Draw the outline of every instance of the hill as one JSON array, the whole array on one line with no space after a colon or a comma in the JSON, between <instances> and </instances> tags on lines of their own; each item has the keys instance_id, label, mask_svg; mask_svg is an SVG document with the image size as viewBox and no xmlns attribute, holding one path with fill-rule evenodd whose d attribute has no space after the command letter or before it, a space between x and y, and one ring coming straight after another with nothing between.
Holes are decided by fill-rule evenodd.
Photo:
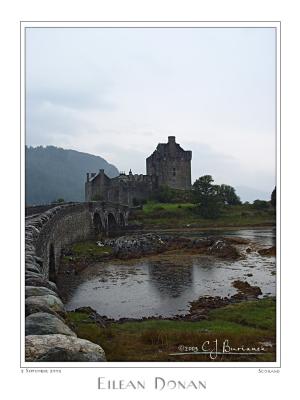
<instances>
[{"instance_id":1,"label":"hill","mask_svg":"<svg viewBox=\"0 0 300 400\"><path fill-rule=\"evenodd\" d=\"M117 176L119 173L117 168L101 157L72 150L67 150L53 146L41 147L26 147L26 205L47 204L61 197L66 201L84 201L84 184L87 172L98 172L99 169L104 169L106 174L110 177Z\"/></svg>"}]
</instances>

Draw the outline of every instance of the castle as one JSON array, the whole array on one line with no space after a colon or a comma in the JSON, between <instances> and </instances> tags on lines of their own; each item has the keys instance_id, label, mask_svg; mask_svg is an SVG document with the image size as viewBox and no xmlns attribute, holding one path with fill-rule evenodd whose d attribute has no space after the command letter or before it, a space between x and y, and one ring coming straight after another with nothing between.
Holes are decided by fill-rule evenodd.
<instances>
[{"instance_id":1,"label":"castle","mask_svg":"<svg viewBox=\"0 0 300 400\"><path fill-rule=\"evenodd\" d=\"M131 206L148 199L155 190L162 186L167 186L174 189L187 190L191 189L191 166L192 152L183 150L176 141L174 136L168 136L168 143L159 143L155 151L146 160L146 175L140 174L133 174L131 170L127 176L123 171L116 178L109 178L101 168L98 173L87 173L87 178L85 184L85 201L101 200L108 201Z\"/></svg>"}]
</instances>

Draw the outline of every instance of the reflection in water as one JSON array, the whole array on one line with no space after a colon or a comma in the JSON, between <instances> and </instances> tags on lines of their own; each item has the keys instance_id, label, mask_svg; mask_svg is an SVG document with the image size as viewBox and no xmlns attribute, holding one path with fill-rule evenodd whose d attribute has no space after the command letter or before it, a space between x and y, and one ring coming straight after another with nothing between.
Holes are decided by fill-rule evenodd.
<instances>
[{"instance_id":1,"label":"reflection in water","mask_svg":"<svg viewBox=\"0 0 300 400\"><path fill-rule=\"evenodd\" d=\"M174 297L172 298L178 297L186 290L192 286L193 278L192 260L188 259L187 261L188 265L178 265L174 269L174 263L166 261L166 262L161 260L151 261L147 263L148 267L148 271L152 286L157 290L160 295L165 296Z\"/></svg>"},{"instance_id":2,"label":"reflection in water","mask_svg":"<svg viewBox=\"0 0 300 400\"><path fill-rule=\"evenodd\" d=\"M234 261L226 261L206 256L166 253L138 260L113 262L103 264L101 263L90 266L81 273L78 277L68 276L67 286L72 288L65 299L67 309L71 310L84 306L90 306L100 314L115 318L127 317L138 318L146 316L161 316L168 317L177 314L185 314L189 308L189 302L205 295L216 296L230 296L236 293L231 283L237 279L247 280L251 285L255 285L260 287L264 295L275 295L276 280L275 271L275 257L262 257L254 250L243 259ZM271 229L256 229L222 232L218 231L217 235L229 236L233 235L250 239L266 247L273 245L275 231ZM212 236L212 232L206 232L207 235Z\"/></svg>"}]
</instances>

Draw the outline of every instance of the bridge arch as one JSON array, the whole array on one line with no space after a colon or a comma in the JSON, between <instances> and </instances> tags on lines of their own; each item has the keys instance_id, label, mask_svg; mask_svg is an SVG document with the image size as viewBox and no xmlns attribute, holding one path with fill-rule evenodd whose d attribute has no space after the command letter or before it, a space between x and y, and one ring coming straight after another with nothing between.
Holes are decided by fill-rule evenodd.
<instances>
[{"instance_id":1,"label":"bridge arch","mask_svg":"<svg viewBox=\"0 0 300 400\"><path fill-rule=\"evenodd\" d=\"M121 211L119 214L119 222L120 228L124 228L126 224L125 222L125 218L123 213Z\"/></svg>"},{"instance_id":2,"label":"bridge arch","mask_svg":"<svg viewBox=\"0 0 300 400\"><path fill-rule=\"evenodd\" d=\"M112 212L108 212L107 217L107 231L108 233L116 231L118 228L118 224L115 216Z\"/></svg>"},{"instance_id":3,"label":"bridge arch","mask_svg":"<svg viewBox=\"0 0 300 400\"><path fill-rule=\"evenodd\" d=\"M105 226L103 226L102 219L100 214L97 210L93 215L93 223L95 234L98 235L102 232L105 231Z\"/></svg>"}]
</instances>

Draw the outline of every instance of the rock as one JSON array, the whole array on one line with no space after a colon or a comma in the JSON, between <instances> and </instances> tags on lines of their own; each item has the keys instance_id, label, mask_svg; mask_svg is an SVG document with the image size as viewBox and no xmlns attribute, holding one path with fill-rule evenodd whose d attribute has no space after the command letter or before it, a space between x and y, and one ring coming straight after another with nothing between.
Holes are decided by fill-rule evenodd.
<instances>
[{"instance_id":1,"label":"rock","mask_svg":"<svg viewBox=\"0 0 300 400\"><path fill-rule=\"evenodd\" d=\"M57 294L53 291L48 288L44 287L26 286L25 289L25 298L33 296L42 296L49 295L56 296L57 298Z\"/></svg>"},{"instance_id":2,"label":"rock","mask_svg":"<svg viewBox=\"0 0 300 400\"><path fill-rule=\"evenodd\" d=\"M31 254L26 253L25 258L25 262L28 263L36 263L34 255L29 255Z\"/></svg>"},{"instance_id":3,"label":"rock","mask_svg":"<svg viewBox=\"0 0 300 400\"><path fill-rule=\"evenodd\" d=\"M258 250L258 253L263 256L276 256L276 246L272 246L272 247L264 249Z\"/></svg>"},{"instance_id":4,"label":"rock","mask_svg":"<svg viewBox=\"0 0 300 400\"><path fill-rule=\"evenodd\" d=\"M43 278L43 276L40 272L36 272L25 270L25 279L30 278Z\"/></svg>"},{"instance_id":5,"label":"rock","mask_svg":"<svg viewBox=\"0 0 300 400\"><path fill-rule=\"evenodd\" d=\"M51 282L44 277L42 276L37 277L29 276L27 277L25 277L25 285L28 286L32 286L45 287L56 292L58 291L57 286L56 287L55 283Z\"/></svg>"},{"instance_id":6,"label":"rock","mask_svg":"<svg viewBox=\"0 0 300 400\"><path fill-rule=\"evenodd\" d=\"M233 299L235 299L239 300L257 298L258 296L262 294L262 293L261 289L257 286L252 286L246 281L235 280L232 284L237 290L238 288L238 292L237 294L232 296Z\"/></svg>"},{"instance_id":7,"label":"rock","mask_svg":"<svg viewBox=\"0 0 300 400\"><path fill-rule=\"evenodd\" d=\"M26 317L25 322L25 335L39 335L56 334L60 334L72 336L77 336L62 320L58 318L54 315L42 312L38 312L30 315Z\"/></svg>"},{"instance_id":8,"label":"rock","mask_svg":"<svg viewBox=\"0 0 300 400\"><path fill-rule=\"evenodd\" d=\"M195 313L190 315L189 320L193 321L197 321L206 320L208 319L208 316L204 314L200 313Z\"/></svg>"},{"instance_id":9,"label":"rock","mask_svg":"<svg viewBox=\"0 0 300 400\"><path fill-rule=\"evenodd\" d=\"M114 255L122 259L135 258L153 254L158 254L167 250L188 249L197 249L200 253L209 254L219 257L231 259L236 259L241 256L237 249L232 244L244 244L248 243L248 240L241 238L221 238L217 240L214 238L204 238L194 239L185 237L173 236L164 234L160 235L152 233L147 234L140 234L123 236L116 239L110 239L105 241L105 245L112 247Z\"/></svg>"},{"instance_id":10,"label":"rock","mask_svg":"<svg viewBox=\"0 0 300 400\"><path fill-rule=\"evenodd\" d=\"M25 357L26 361L66 361L89 362L102 362L106 361L104 350L98 345L86 340L59 334L54 334L52 335L30 335L25 337Z\"/></svg>"},{"instance_id":11,"label":"rock","mask_svg":"<svg viewBox=\"0 0 300 400\"><path fill-rule=\"evenodd\" d=\"M58 293L58 289L55 283L51 281L48 281L48 285L50 286L51 290L52 290Z\"/></svg>"},{"instance_id":12,"label":"rock","mask_svg":"<svg viewBox=\"0 0 300 400\"><path fill-rule=\"evenodd\" d=\"M35 264L27 263L25 265L25 270L26 274L28 272L33 272L39 274L41 273L40 269Z\"/></svg>"},{"instance_id":13,"label":"rock","mask_svg":"<svg viewBox=\"0 0 300 400\"><path fill-rule=\"evenodd\" d=\"M56 313L63 314L65 313L64 306L60 299L56 296L51 295L47 294L49 295L35 296L31 296L26 298L25 303L25 312L26 316L37 312L48 312L50 309L50 313Z\"/></svg>"},{"instance_id":14,"label":"rock","mask_svg":"<svg viewBox=\"0 0 300 400\"><path fill-rule=\"evenodd\" d=\"M116 239L110 240L105 240L105 245L112 246L114 255L118 257L123 259L141 257L141 256L159 253L167 249L167 244L160 235L150 233L148 234L135 235L127 236L123 236Z\"/></svg>"},{"instance_id":15,"label":"rock","mask_svg":"<svg viewBox=\"0 0 300 400\"><path fill-rule=\"evenodd\" d=\"M239 244L244 245L242 244L247 244L251 241L249 239L245 239L245 238L230 236L232 237L227 237L223 238L229 243L234 244Z\"/></svg>"},{"instance_id":16,"label":"rock","mask_svg":"<svg viewBox=\"0 0 300 400\"><path fill-rule=\"evenodd\" d=\"M75 312L78 312L86 314L88 320L93 321L103 327L106 327L107 325L108 318L105 316L100 316L95 310L88 306L84 307L81 307L76 309Z\"/></svg>"},{"instance_id":17,"label":"rock","mask_svg":"<svg viewBox=\"0 0 300 400\"><path fill-rule=\"evenodd\" d=\"M238 251L235 247L223 240L217 240L208 248L207 252L212 255L226 259L236 259L240 257L240 255Z\"/></svg>"},{"instance_id":18,"label":"rock","mask_svg":"<svg viewBox=\"0 0 300 400\"><path fill-rule=\"evenodd\" d=\"M40 232L39 229L38 229L33 225L26 225L25 230L26 231L31 233L31 232L36 235L39 235Z\"/></svg>"},{"instance_id":19,"label":"rock","mask_svg":"<svg viewBox=\"0 0 300 400\"><path fill-rule=\"evenodd\" d=\"M214 296L202 296L197 299L197 300L190 302L190 309L189 311L190 315L206 315L209 310L217 308L223 307L231 303L231 302L230 298L217 296L213 297Z\"/></svg>"},{"instance_id":20,"label":"rock","mask_svg":"<svg viewBox=\"0 0 300 400\"><path fill-rule=\"evenodd\" d=\"M207 238L198 238L200 239L195 239L193 242L193 248L200 249L207 249L211 246L213 245L214 241L213 239Z\"/></svg>"}]
</instances>

